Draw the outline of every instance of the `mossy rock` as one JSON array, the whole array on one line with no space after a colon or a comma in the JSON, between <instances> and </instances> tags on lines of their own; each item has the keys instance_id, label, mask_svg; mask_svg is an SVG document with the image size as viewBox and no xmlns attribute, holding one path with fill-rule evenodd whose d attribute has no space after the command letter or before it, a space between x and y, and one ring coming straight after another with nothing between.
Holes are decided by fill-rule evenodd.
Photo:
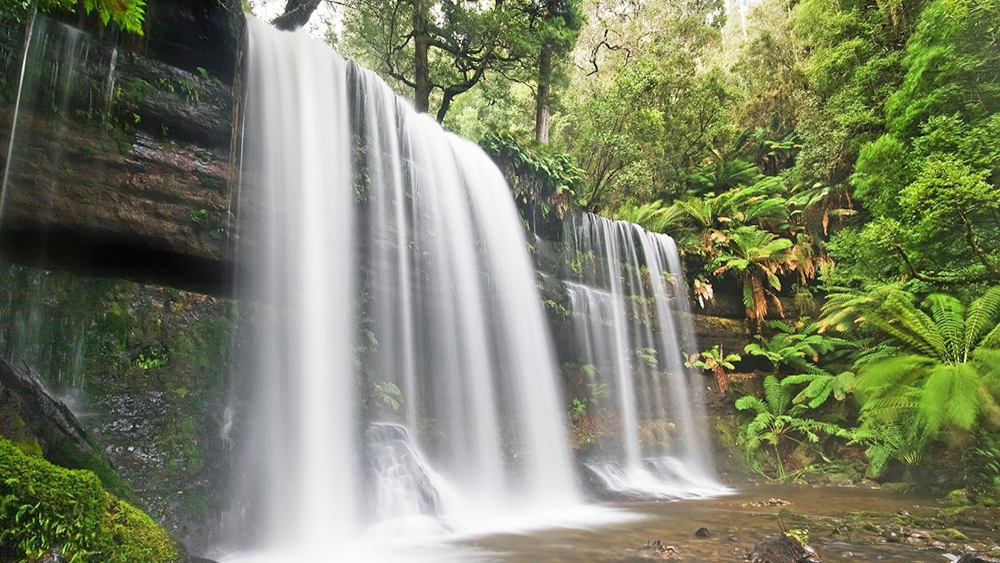
<instances>
[{"instance_id":1,"label":"mossy rock","mask_svg":"<svg viewBox=\"0 0 1000 563\"><path fill-rule=\"evenodd\" d=\"M22 418L7 405L0 406L0 436L8 438L25 453L30 456L37 457L43 457L43 452L40 443L24 422Z\"/></svg>"},{"instance_id":2,"label":"mossy rock","mask_svg":"<svg viewBox=\"0 0 1000 563\"><path fill-rule=\"evenodd\" d=\"M961 507L951 507L943 509L940 514L941 518L947 523L955 525L968 526L990 530L996 530L1000 519L1000 507L968 506Z\"/></svg>"},{"instance_id":3,"label":"mossy rock","mask_svg":"<svg viewBox=\"0 0 1000 563\"><path fill-rule=\"evenodd\" d=\"M185 560L184 552L172 538L146 514L106 492L95 474L91 471L65 469L26 454L9 440L0 437L0 519L0 563L12 563L58 551L67 560L83 563L179 563Z\"/></svg>"},{"instance_id":4,"label":"mossy rock","mask_svg":"<svg viewBox=\"0 0 1000 563\"><path fill-rule=\"evenodd\" d=\"M880 484L880 489L885 492L890 493L904 493L909 492L912 488L912 484L905 482L888 482Z\"/></svg>"},{"instance_id":5,"label":"mossy rock","mask_svg":"<svg viewBox=\"0 0 1000 563\"><path fill-rule=\"evenodd\" d=\"M968 506L972 504L966 489L957 489L950 492L946 497L946 501L949 505L956 506Z\"/></svg>"},{"instance_id":6,"label":"mossy rock","mask_svg":"<svg viewBox=\"0 0 1000 563\"><path fill-rule=\"evenodd\" d=\"M947 528L934 534L935 538L945 541L968 541L969 539L964 533L954 528Z\"/></svg>"}]
</instances>

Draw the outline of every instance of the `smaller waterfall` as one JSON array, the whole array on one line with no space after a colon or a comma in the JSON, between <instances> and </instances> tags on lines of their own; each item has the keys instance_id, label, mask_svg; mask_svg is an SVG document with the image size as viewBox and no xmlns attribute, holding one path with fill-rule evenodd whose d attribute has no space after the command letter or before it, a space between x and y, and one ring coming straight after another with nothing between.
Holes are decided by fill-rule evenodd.
<instances>
[{"instance_id":1,"label":"smaller waterfall","mask_svg":"<svg viewBox=\"0 0 1000 563\"><path fill-rule=\"evenodd\" d=\"M589 376L589 409L600 411L588 415L605 419L589 469L614 496L641 498L670 498L719 494L725 490L715 479L697 374L685 369L685 358L696 349L679 256L670 236L646 232L640 226L585 213L570 225L566 239L573 241L573 262L578 266L571 280L566 281L581 364Z\"/></svg>"},{"instance_id":2,"label":"smaller waterfall","mask_svg":"<svg viewBox=\"0 0 1000 563\"><path fill-rule=\"evenodd\" d=\"M71 105L80 79L79 71L87 62L90 52L91 41L83 32L37 14L29 27L25 54L21 70L6 162L0 194L0 220L3 213L9 185L18 166L33 166L38 157L27 152L28 143L20 143L19 139L52 138L46 145L46 158L59 165L64 146L63 142L71 112L77 104ZM56 115L51 131L44 130L33 116L40 113ZM56 185L57 175L52 173L53 185Z\"/></svg>"}]
</instances>

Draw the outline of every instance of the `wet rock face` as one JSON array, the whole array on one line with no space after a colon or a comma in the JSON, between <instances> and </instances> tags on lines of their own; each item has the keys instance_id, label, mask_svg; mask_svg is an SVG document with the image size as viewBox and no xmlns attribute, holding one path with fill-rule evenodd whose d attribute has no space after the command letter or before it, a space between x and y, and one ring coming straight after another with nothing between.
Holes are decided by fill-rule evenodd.
<instances>
[{"instance_id":1,"label":"wet rock face","mask_svg":"<svg viewBox=\"0 0 1000 563\"><path fill-rule=\"evenodd\" d=\"M0 105L0 130L15 131L0 227L0 256L12 262L162 283L206 292L228 293L232 266L234 192L232 186L233 168L230 161L233 116L232 85L217 68L225 65L231 78L236 58L227 58L224 65L208 51L194 70L184 70L96 40L53 20L37 20L16 120L14 102L24 40L16 26L1 26L0 59L6 105ZM10 136L0 135L0 164L5 165ZM144 46L147 51L156 51L152 38Z\"/></svg>"},{"instance_id":2,"label":"wet rock face","mask_svg":"<svg viewBox=\"0 0 1000 563\"><path fill-rule=\"evenodd\" d=\"M226 377L236 336L233 323L237 305L203 295L121 281L76 277L65 273L41 272L18 266L0 266L0 355L11 359L14 366L31 365L49 391L68 406L96 445L95 451L110 460L118 476L131 490L130 498L196 553L206 547L210 530L228 501L224 477L231 473L231 446L223 432L228 407ZM9 426L9 418L0 413L0 427ZM8 402L4 396L0 409Z\"/></svg>"},{"instance_id":3,"label":"wet rock face","mask_svg":"<svg viewBox=\"0 0 1000 563\"><path fill-rule=\"evenodd\" d=\"M239 45L243 14L241 1L237 0L149 0L146 9L146 39L142 52L148 57L160 60L177 67L192 71L200 66L231 84L234 74L233 62Z\"/></svg>"}]
</instances>

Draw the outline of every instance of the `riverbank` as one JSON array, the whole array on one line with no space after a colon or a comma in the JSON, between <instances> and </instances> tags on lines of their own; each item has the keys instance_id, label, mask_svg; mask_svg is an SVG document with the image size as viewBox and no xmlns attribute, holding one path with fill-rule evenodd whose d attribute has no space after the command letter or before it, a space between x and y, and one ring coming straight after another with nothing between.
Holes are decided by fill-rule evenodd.
<instances>
[{"instance_id":1,"label":"riverbank","mask_svg":"<svg viewBox=\"0 0 1000 563\"><path fill-rule=\"evenodd\" d=\"M651 560L671 560L693 563L715 563L743 561L747 550L768 536L789 530L802 530L808 534L808 541L824 563L873 561L948 562L953 557L971 551L994 557L1000 556L1000 536L995 518L970 519L971 513L945 503L941 499L860 487L818 487L783 485L744 486L733 495L711 499L620 504L615 506L641 516L641 520L590 529L554 529L523 535L497 535L470 541L469 545L495 554L504 563L553 563L586 561L592 563L632 563ZM663 551L646 548L658 540L669 549Z\"/></svg>"}]
</instances>

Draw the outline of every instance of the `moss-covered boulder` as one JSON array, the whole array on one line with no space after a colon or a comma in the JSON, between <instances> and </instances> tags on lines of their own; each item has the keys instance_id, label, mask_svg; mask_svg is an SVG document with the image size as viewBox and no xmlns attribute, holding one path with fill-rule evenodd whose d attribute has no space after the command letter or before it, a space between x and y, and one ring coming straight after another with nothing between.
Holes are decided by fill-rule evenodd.
<instances>
[{"instance_id":1,"label":"moss-covered boulder","mask_svg":"<svg viewBox=\"0 0 1000 563\"><path fill-rule=\"evenodd\" d=\"M83 563L179 563L185 560L184 550L146 514L106 492L95 474L86 470L70 470L56 466L42 459L28 455L8 439L0 438L0 563L23 561L53 553L60 553L65 560Z\"/></svg>"},{"instance_id":2,"label":"moss-covered boulder","mask_svg":"<svg viewBox=\"0 0 1000 563\"><path fill-rule=\"evenodd\" d=\"M60 466L72 469L88 469L96 474L105 488L120 496L130 495L128 487L119 479L111 463L65 405L48 394L37 377L30 370L21 368L0 357L0 435L20 445L26 452L39 454L47 460Z\"/></svg>"}]
</instances>

